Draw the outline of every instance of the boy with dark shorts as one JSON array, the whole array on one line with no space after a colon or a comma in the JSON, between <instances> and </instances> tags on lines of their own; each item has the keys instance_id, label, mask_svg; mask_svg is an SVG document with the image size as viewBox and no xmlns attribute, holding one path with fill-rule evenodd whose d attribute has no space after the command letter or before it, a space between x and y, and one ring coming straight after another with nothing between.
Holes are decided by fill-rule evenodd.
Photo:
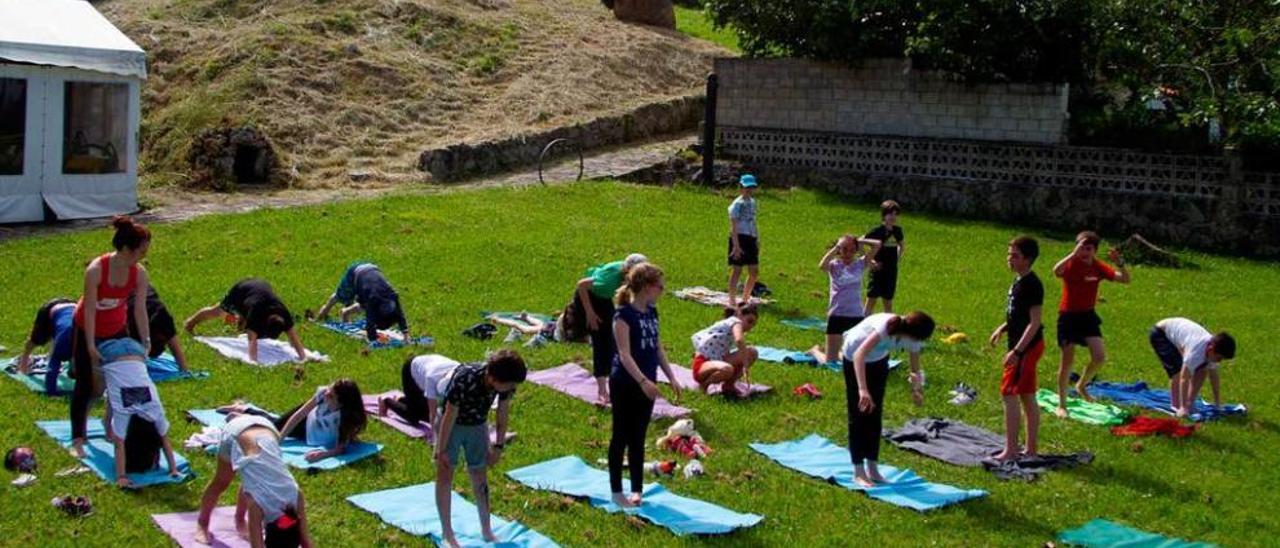
<instances>
[{"instance_id":1,"label":"boy with dark shorts","mask_svg":"<svg viewBox=\"0 0 1280 548\"><path fill-rule=\"evenodd\" d=\"M1187 417L1194 411L1197 398L1206 378L1211 381L1215 407L1221 407L1219 366L1222 361L1235 358L1236 344L1234 338L1224 331L1213 335L1201 325L1184 318L1167 318L1157 323L1150 332L1150 343L1157 356L1161 361L1170 380L1171 405L1178 417Z\"/></svg>"},{"instance_id":2,"label":"boy with dark shorts","mask_svg":"<svg viewBox=\"0 0 1280 548\"><path fill-rule=\"evenodd\" d=\"M757 223L756 225L757 204L752 195L757 185L756 178L750 174L743 174L740 179L740 196L733 201L728 210L731 227L729 238L728 263L731 268L728 291L728 301L730 309L736 306L735 295L743 266L747 268L748 276L742 292L742 302L747 303L751 301L753 291L758 279L759 245Z\"/></svg>"},{"instance_id":3,"label":"boy with dark shorts","mask_svg":"<svg viewBox=\"0 0 1280 548\"><path fill-rule=\"evenodd\" d=\"M523 359L513 350L498 350L484 362L458 365L453 370L441 399L442 405L433 456L436 463L435 497L442 529L443 545L457 546L451 519L452 478L460 453L464 453L479 515L483 537L490 542L500 542L491 529L487 468L498 463L504 449L503 441L491 443L487 420L489 410L496 397L498 402L495 440L505 439L512 402L517 385L526 380L527 368Z\"/></svg>"},{"instance_id":4,"label":"boy with dark shorts","mask_svg":"<svg viewBox=\"0 0 1280 548\"><path fill-rule=\"evenodd\" d=\"M896 225L901 206L893 200L886 200L881 204L882 224L867 232L862 239L876 240L882 244L875 256L864 311L867 316L873 314L878 300L883 299L884 303L883 311L890 314L893 310L893 302L896 292L899 262L905 251L904 235L901 227Z\"/></svg>"},{"instance_id":5,"label":"boy with dark shorts","mask_svg":"<svg viewBox=\"0 0 1280 548\"><path fill-rule=\"evenodd\" d=\"M1009 289L1006 311L1006 321L992 333L989 342L993 347L1002 335L1008 334L1008 350L1003 359L1003 374L1001 384L1001 393L1004 405L1006 433L1004 450L993 458L1000 461L1019 458L1018 436L1022 414L1026 414L1026 450L1021 454L1033 458L1037 453L1039 410L1035 395L1038 388L1036 367L1044 351L1042 320L1042 307L1044 299L1044 288L1042 282L1031 268L1039 254L1038 241L1027 236L1019 236L1010 242L1007 257L1007 264L1018 276Z\"/></svg>"},{"instance_id":6,"label":"boy with dark shorts","mask_svg":"<svg viewBox=\"0 0 1280 548\"><path fill-rule=\"evenodd\" d=\"M1076 389L1082 399L1093 401L1086 388L1105 361L1105 349L1100 328L1102 322L1095 309L1100 281L1104 280L1127 284L1132 280L1117 249L1110 249L1109 258L1116 263L1116 269L1096 258L1100 237L1092 231L1078 233L1074 250L1054 266L1053 274L1063 280L1063 290L1057 323L1057 341L1062 353L1058 376L1059 407L1054 411L1057 416L1066 418L1067 414L1066 402L1067 388L1073 368L1075 345L1088 347L1091 354L1091 362L1077 382Z\"/></svg>"},{"instance_id":7,"label":"boy with dark shorts","mask_svg":"<svg viewBox=\"0 0 1280 548\"><path fill-rule=\"evenodd\" d=\"M340 303L345 306L339 310L342 322L349 322L356 313L364 311L366 315L366 339L371 342L378 340L378 330L397 326L406 341L411 340L408 324L397 293L377 265L366 261L357 261L350 264L345 271L335 291L321 308L317 315L322 321L327 320L329 312L336 304Z\"/></svg>"}]
</instances>

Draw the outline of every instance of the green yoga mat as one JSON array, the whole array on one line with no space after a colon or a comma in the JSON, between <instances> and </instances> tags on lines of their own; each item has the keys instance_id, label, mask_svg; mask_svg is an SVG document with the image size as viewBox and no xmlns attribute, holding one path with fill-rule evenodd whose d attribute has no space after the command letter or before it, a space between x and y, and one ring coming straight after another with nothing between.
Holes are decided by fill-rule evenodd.
<instances>
[{"instance_id":1,"label":"green yoga mat","mask_svg":"<svg viewBox=\"0 0 1280 548\"><path fill-rule=\"evenodd\" d=\"M1115 547L1134 548L1208 548L1216 546L1206 543L1185 541L1180 539L1165 537L1158 534L1143 531L1102 519L1095 519L1078 528L1064 531L1059 534L1058 540L1065 544L1093 548Z\"/></svg>"},{"instance_id":2,"label":"green yoga mat","mask_svg":"<svg viewBox=\"0 0 1280 548\"><path fill-rule=\"evenodd\" d=\"M1072 419L1088 424L1104 426L1115 426L1127 423L1132 416L1131 412L1112 405L1086 401L1074 396L1068 396L1067 401L1068 416ZM1042 410L1048 413L1052 413L1058 408L1058 397L1056 393L1047 389L1040 389L1036 395L1037 402Z\"/></svg>"}]
</instances>

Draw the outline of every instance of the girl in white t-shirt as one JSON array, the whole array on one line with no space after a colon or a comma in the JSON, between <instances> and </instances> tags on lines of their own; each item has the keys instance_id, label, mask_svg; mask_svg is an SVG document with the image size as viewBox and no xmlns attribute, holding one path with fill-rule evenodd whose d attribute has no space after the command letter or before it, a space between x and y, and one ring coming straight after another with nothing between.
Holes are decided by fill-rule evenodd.
<instances>
[{"instance_id":1,"label":"girl in white t-shirt","mask_svg":"<svg viewBox=\"0 0 1280 548\"><path fill-rule=\"evenodd\" d=\"M169 426L158 392L147 371L145 349L133 339L124 338L110 340L98 345L103 361L102 371L106 386L106 398L108 403L103 421L107 437L115 446L116 484L127 489L135 486L126 474L148 472L158 466L161 448L166 456L170 476L180 477L171 443L167 437Z\"/></svg>"},{"instance_id":2,"label":"girl in white t-shirt","mask_svg":"<svg viewBox=\"0 0 1280 548\"><path fill-rule=\"evenodd\" d=\"M432 432L438 432L436 421L439 415L437 407L454 370L461 363L442 355L436 354L427 354L409 358L404 364L401 371L403 396L394 398L386 397L379 399L378 415L386 417L389 411L411 424L417 424L425 419L433 427Z\"/></svg>"},{"instance_id":3,"label":"girl in white t-shirt","mask_svg":"<svg viewBox=\"0 0 1280 548\"><path fill-rule=\"evenodd\" d=\"M259 409L240 403L219 408L220 412L265 416L273 419L273 424L284 439L291 438L304 441L308 446L322 447L308 452L305 457L309 463L345 453L347 445L355 442L367 423L361 391L355 381L348 379L341 379L330 385L318 387L310 399L278 417L272 417Z\"/></svg>"},{"instance_id":4,"label":"girl in white t-shirt","mask_svg":"<svg viewBox=\"0 0 1280 548\"><path fill-rule=\"evenodd\" d=\"M875 314L868 317L844 334L842 369L845 379L850 453L855 473L855 481L867 488L885 481L878 470L878 455L882 429L883 399L889 371L889 352L900 349L908 350L910 357L912 396L917 405L923 404L923 376L918 359L925 340L931 337L935 326L933 319L925 313L917 311L904 316L888 313Z\"/></svg>"},{"instance_id":5,"label":"girl in white t-shirt","mask_svg":"<svg viewBox=\"0 0 1280 548\"><path fill-rule=\"evenodd\" d=\"M694 334L691 338L694 350L691 366L694 379L705 394L713 384L722 384L723 393L730 396L739 395L735 385L738 380L745 377L749 381L749 370L758 357L757 349L745 343L745 334L754 327L759 317L756 304L745 304L736 309L725 308L725 318Z\"/></svg>"}]
</instances>

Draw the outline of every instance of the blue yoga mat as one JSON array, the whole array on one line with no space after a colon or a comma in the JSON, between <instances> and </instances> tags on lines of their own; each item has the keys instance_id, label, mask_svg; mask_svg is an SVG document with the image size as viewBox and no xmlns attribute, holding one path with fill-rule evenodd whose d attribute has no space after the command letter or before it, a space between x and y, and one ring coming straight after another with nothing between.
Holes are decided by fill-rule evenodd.
<instances>
[{"instance_id":1,"label":"blue yoga mat","mask_svg":"<svg viewBox=\"0 0 1280 548\"><path fill-rule=\"evenodd\" d=\"M355 321L346 323L331 320L323 322L321 326L352 338L367 341L367 335L365 330L366 320L362 318ZM386 348L402 348L408 346L431 346L435 343L431 336L418 336L406 341L392 339L386 342L374 341L368 343L369 348L377 349Z\"/></svg>"},{"instance_id":2,"label":"blue yoga mat","mask_svg":"<svg viewBox=\"0 0 1280 548\"><path fill-rule=\"evenodd\" d=\"M758 353L758 359L771 362L792 364L796 363L817 365L817 360L813 357L803 352L764 346L755 346Z\"/></svg>"},{"instance_id":3,"label":"blue yoga mat","mask_svg":"<svg viewBox=\"0 0 1280 548\"><path fill-rule=\"evenodd\" d=\"M1090 384L1089 390L1092 395L1109 399L1121 405L1132 405L1162 412L1171 415L1176 415L1172 408L1170 395L1168 389L1151 389L1145 382L1140 381L1133 383L1094 382ZM1218 419L1232 415L1246 415L1247 409L1243 404L1228 404L1217 409L1203 400L1198 400L1194 411L1189 418L1198 422Z\"/></svg>"},{"instance_id":4,"label":"blue yoga mat","mask_svg":"<svg viewBox=\"0 0 1280 548\"><path fill-rule=\"evenodd\" d=\"M923 512L967 500L987 496L987 492L982 490L960 489L951 486L927 482L911 470L902 470L880 463L878 468L888 483L870 488L865 488L854 481L852 465L847 450L816 434L812 434L799 440L774 444L752 443L751 448L786 467L852 490L862 491L872 498L900 506Z\"/></svg>"},{"instance_id":5,"label":"blue yoga mat","mask_svg":"<svg viewBox=\"0 0 1280 548\"><path fill-rule=\"evenodd\" d=\"M172 355L165 353L156 358L151 358L147 360L148 373L153 382L161 382L186 379L203 379L209 376L209 372L199 371L181 371ZM46 356L33 356L33 372L25 375L17 372L18 357L14 357L3 363L4 374L20 382L30 390L37 393L46 394L45 387ZM65 363L58 376L57 380L59 395L67 395L73 390L75 381L67 376L71 363Z\"/></svg>"},{"instance_id":6,"label":"blue yoga mat","mask_svg":"<svg viewBox=\"0 0 1280 548\"><path fill-rule=\"evenodd\" d=\"M87 440L85 447L86 457L79 460L104 480L113 484L117 479L115 468L114 444L106 439L105 429L100 418L89 418L86 432ZM146 473L127 475L137 487L143 487L162 484L177 484L191 479L195 476L185 458L175 450L176 467L183 475L177 478L168 476L168 462L162 453L158 467ZM69 420L53 420L51 421L37 421L36 425L64 448L71 447L71 426Z\"/></svg>"},{"instance_id":7,"label":"blue yoga mat","mask_svg":"<svg viewBox=\"0 0 1280 548\"><path fill-rule=\"evenodd\" d=\"M657 483L644 485L643 500L641 507L623 509L612 502L608 473L588 465L578 456L566 456L507 472L509 477L533 489L552 491L575 497L588 499L591 505L611 513L623 511L664 527L679 535L694 534L725 534L740 528L752 527L761 521L762 516L735 512L717 505L676 495Z\"/></svg>"},{"instance_id":8,"label":"blue yoga mat","mask_svg":"<svg viewBox=\"0 0 1280 548\"><path fill-rule=\"evenodd\" d=\"M311 470L332 470L377 454L383 449L383 445L364 442L358 442L347 445L346 450L343 454L329 457L313 462L308 462L305 457L308 452L322 447L310 446L301 440L286 438L281 443L283 461L296 468ZM208 426L225 426L227 416L214 409L203 409L201 410L188 410L188 415L202 424ZM216 447L209 447L207 452L212 453L216 452Z\"/></svg>"},{"instance_id":9,"label":"blue yoga mat","mask_svg":"<svg viewBox=\"0 0 1280 548\"><path fill-rule=\"evenodd\" d=\"M1059 541L1068 545L1098 548L1211 548L1216 545L1198 542L1190 542L1132 528L1103 519L1095 519L1078 528L1064 531L1059 534Z\"/></svg>"},{"instance_id":10,"label":"blue yoga mat","mask_svg":"<svg viewBox=\"0 0 1280 548\"><path fill-rule=\"evenodd\" d=\"M364 510L376 515L382 520L412 535L429 538L438 545L443 545L442 528L435 500L435 482L431 482L412 486L354 495L347 498L349 502ZM456 492L452 492L451 513L453 529L457 540L462 546L474 546L487 545L483 538L476 506ZM491 519L493 532L500 540L497 546L544 548L558 547L554 541L521 524L493 515Z\"/></svg>"},{"instance_id":11,"label":"blue yoga mat","mask_svg":"<svg viewBox=\"0 0 1280 548\"><path fill-rule=\"evenodd\" d=\"M807 317L803 318L791 318L780 320L782 324L791 327L804 330L821 331L825 332L827 327L827 321L823 319L815 317Z\"/></svg>"}]
</instances>

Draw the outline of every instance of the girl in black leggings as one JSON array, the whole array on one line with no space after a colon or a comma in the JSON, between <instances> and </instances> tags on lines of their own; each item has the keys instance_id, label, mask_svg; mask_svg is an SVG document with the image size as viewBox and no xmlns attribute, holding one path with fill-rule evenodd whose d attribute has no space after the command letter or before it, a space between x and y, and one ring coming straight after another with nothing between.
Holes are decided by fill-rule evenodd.
<instances>
[{"instance_id":1,"label":"girl in black leggings","mask_svg":"<svg viewBox=\"0 0 1280 548\"><path fill-rule=\"evenodd\" d=\"M624 284L617 292L617 307L613 327L618 350L614 359L609 381L612 404L612 433L608 454L610 484L613 502L622 507L638 506L641 502L644 456L648 427L655 400L661 395L655 383L659 366L669 378L673 378L672 370L660 343L658 313L654 303L664 291L663 272L656 266L646 263L635 266L629 271ZM627 498L622 495L622 474L624 451L628 460L631 494ZM674 401L679 402L680 389L673 382Z\"/></svg>"},{"instance_id":2,"label":"girl in black leggings","mask_svg":"<svg viewBox=\"0 0 1280 548\"><path fill-rule=\"evenodd\" d=\"M896 349L906 349L910 355L912 395L918 406L923 402L923 375L920 369L919 358L923 342L931 336L934 329L934 321L924 312L913 312L905 316L885 313L869 316L844 334L842 370L845 377L850 454L855 473L855 481L867 488L885 481L878 470L879 445L882 432L882 409L888 373L889 351Z\"/></svg>"}]
</instances>

